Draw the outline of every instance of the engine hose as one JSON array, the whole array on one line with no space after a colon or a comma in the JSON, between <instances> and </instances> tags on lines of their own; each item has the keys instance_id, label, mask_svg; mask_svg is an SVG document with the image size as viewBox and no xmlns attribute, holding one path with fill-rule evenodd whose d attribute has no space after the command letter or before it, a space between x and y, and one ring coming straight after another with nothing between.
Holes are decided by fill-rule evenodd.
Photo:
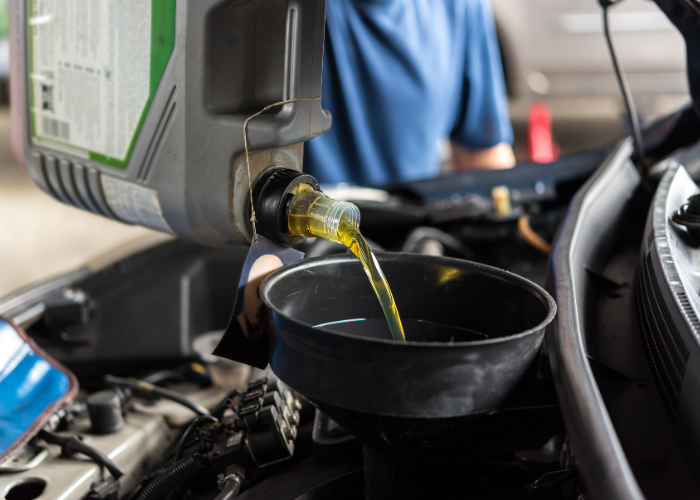
<instances>
[{"instance_id":1,"label":"engine hose","mask_svg":"<svg viewBox=\"0 0 700 500\"><path fill-rule=\"evenodd\" d=\"M177 462L179 460L175 460L175 452L171 450L165 457L154 473L159 473L167 469ZM188 457L200 452L201 450L199 446L195 448L189 447L181 454L180 459Z\"/></svg>"},{"instance_id":2,"label":"engine hose","mask_svg":"<svg viewBox=\"0 0 700 500\"><path fill-rule=\"evenodd\" d=\"M112 475L115 479L119 479L124 473L109 457L100 451L84 443L76 436L63 436L44 430L40 430L38 437L48 443L60 446L63 453L68 456L78 453L87 456L100 466L104 466Z\"/></svg>"},{"instance_id":3,"label":"engine hose","mask_svg":"<svg viewBox=\"0 0 700 500\"><path fill-rule=\"evenodd\" d=\"M165 388L159 387L141 380L120 378L109 375L105 375L104 380L108 386L125 388L138 393L144 394L149 397L160 398L167 399L180 404L188 408L199 415L209 415L209 411L202 406L191 401L174 391Z\"/></svg>"},{"instance_id":4,"label":"engine hose","mask_svg":"<svg viewBox=\"0 0 700 500\"><path fill-rule=\"evenodd\" d=\"M236 474L231 474L224 479L223 483L223 487L220 493L214 500L231 500L236 497L240 490L242 480L240 476Z\"/></svg>"},{"instance_id":5,"label":"engine hose","mask_svg":"<svg viewBox=\"0 0 700 500\"><path fill-rule=\"evenodd\" d=\"M208 468L195 457L187 457L178 462L171 467L165 470L148 484L138 496L136 500L159 500L164 498L177 487L183 483L197 476Z\"/></svg>"},{"instance_id":6,"label":"engine hose","mask_svg":"<svg viewBox=\"0 0 700 500\"><path fill-rule=\"evenodd\" d=\"M519 217L517 225L519 233L528 244L537 250L544 254L549 255L551 251L551 244L546 241L541 237L531 228L528 215L523 215Z\"/></svg>"},{"instance_id":7,"label":"engine hose","mask_svg":"<svg viewBox=\"0 0 700 500\"><path fill-rule=\"evenodd\" d=\"M419 244L425 240L433 240L440 243L458 255L462 258L467 259L474 258L475 254L472 250L464 246L461 241L451 235L432 227L418 227L411 232L401 248L401 252L417 253L419 249Z\"/></svg>"}]
</instances>

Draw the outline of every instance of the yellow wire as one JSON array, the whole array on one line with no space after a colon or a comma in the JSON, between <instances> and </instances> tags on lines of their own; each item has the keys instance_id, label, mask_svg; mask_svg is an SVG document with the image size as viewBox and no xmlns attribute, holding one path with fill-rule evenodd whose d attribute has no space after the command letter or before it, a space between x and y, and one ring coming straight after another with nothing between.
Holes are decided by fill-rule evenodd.
<instances>
[{"instance_id":1,"label":"yellow wire","mask_svg":"<svg viewBox=\"0 0 700 500\"><path fill-rule=\"evenodd\" d=\"M249 184L249 188L251 208L251 221L253 233L253 241L256 241L257 237L256 228L256 221L253 198L251 174L250 175L249 154L248 150L247 129L248 123L254 118L266 111L272 108L289 103L300 101L313 101L320 100L322 96L320 95L314 98L295 98L282 101L266 106L261 110L250 116L245 120L243 129L245 153L246 157L247 172Z\"/></svg>"},{"instance_id":2,"label":"yellow wire","mask_svg":"<svg viewBox=\"0 0 700 500\"><path fill-rule=\"evenodd\" d=\"M551 251L551 245L536 233L532 229L529 222L529 216L523 215L519 217L517 225L520 234L530 246L543 253L549 255Z\"/></svg>"}]
</instances>

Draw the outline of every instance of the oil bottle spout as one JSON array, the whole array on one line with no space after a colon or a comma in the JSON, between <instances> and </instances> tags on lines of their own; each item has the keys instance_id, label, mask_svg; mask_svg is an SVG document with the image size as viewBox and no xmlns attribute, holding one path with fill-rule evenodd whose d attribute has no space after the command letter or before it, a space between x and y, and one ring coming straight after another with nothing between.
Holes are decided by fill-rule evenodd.
<instances>
[{"instance_id":1,"label":"oil bottle spout","mask_svg":"<svg viewBox=\"0 0 700 500\"><path fill-rule=\"evenodd\" d=\"M388 283L370 246L360 232L360 212L357 206L348 202L335 200L326 196L320 191L317 181L312 177L292 170L280 169L272 169L262 175L253 192L253 203L259 213L260 232L269 239L282 244L290 244L308 237L320 237L342 244L359 259L376 294L385 316L393 339L399 341L405 341L405 335L397 307Z\"/></svg>"},{"instance_id":2,"label":"oil bottle spout","mask_svg":"<svg viewBox=\"0 0 700 500\"><path fill-rule=\"evenodd\" d=\"M289 246L299 243L305 238L301 235L292 235L289 230L289 208L294 197L294 191L299 185L304 184L311 186L316 190L320 189L318 183L314 177L291 169L280 167L272 167L259 176L253 188L252 196L255 213L257 231L270 240L278 244ZM248 214L249 218L254 214Z\"/></svg>"},{"instance_id":3,"label":"oil bottle spout","mask_svg":"<svg viewBox=\"0 0 700 500\"><path fill-rule=\"evenodd\" d=\"M294 170L278 167L273 167L261 175L253 188L253 203L257 224L257 230L265 237L279 244L288 245L299 243L308 237L322 237L340 243L347 244L348 230L359 230L360 212L356 205L348 202L335 200L324 195L314 177Z\"/></svg>"}]
</instances>

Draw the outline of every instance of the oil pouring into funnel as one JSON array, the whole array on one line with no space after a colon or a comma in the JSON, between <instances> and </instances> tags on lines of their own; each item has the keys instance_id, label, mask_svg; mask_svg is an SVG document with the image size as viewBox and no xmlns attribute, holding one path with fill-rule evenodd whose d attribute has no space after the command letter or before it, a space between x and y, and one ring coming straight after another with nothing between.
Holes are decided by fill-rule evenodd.
<instances>
[{"instance_id":1,"label":"oil pouring into funnel","mask_svg":"<svg viewBox=\"0 0 700 500\"><path fill-rule=\"evenodd\" d=\"M311 237L321 237L344 245L359 259L379 301L394 340L404 342L405 338L404 332L398 309L387 280L374 254L359 230L360 214L359 209L352 203L334 200L324 195L313 177L289 169L273 168L261 176L253 190L253 204L260 233L268 239L280 245L290 245Z\"/></svg>"},{"instance_id":2,"label":"oil pouring into funnel","mask_svg":"<svg viewBox=\"0 0 700 500\"><path fill-rule=\"evenodd\" d=\"M389 326L393 339L397 341L405 341L405 335L397 307L387 280L374 254L359 230L360 211L356 206L348 202L334 200L324 195L308 184L302 183L295 187L289 210L289 231L292 236L321 237L345 245L361 262L379 301Z\"/></svg>"}]
</instances>

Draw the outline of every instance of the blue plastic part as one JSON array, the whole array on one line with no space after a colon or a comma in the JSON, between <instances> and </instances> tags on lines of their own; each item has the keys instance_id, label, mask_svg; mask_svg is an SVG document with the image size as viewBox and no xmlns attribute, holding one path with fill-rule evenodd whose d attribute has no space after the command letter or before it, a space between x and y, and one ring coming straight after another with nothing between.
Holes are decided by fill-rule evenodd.
<instances>
[{"instance_id":1,"label":"blue plastic part","mask_svg":"<svg viewBox=\"0 0 700 500\"><path fill-rule=\"evenodd\" d=\"M57 408L58 404L71 393L71 377L63 372L57 364L49 361L16 329L12 325L0 318L0 463L11 448L17 446L31 437L30 431L39 432L35 422L48 418L52 409Z\"/></svg>"}]
</instances>

